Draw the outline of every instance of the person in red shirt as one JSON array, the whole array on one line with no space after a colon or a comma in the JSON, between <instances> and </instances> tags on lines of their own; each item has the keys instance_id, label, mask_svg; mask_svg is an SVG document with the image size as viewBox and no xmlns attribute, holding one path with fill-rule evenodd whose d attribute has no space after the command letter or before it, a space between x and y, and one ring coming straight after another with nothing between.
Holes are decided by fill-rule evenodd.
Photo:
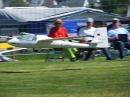
<instances>
[{"instance_id":1,"label":"person in red shirt","mask_svg":"<svg viewBox=\"0 0 130 97\"><path fill-rule=\"evenodd\" d=\"M64 24L61 19L56 19L53 23L54 27L50 29L49 35L47 36L54 38L64 37L68 37L68 35L69 37L68 32L65 27L63 27ZM75 52L76 54L77 50L76 48L63 48L67 56L70 60L71 61L75 61L76 59ZM66 41L68 41L67 39Z\"/></svg>"},{"instance_id":2,"label":"person in red shirt","mask_svg":"<svg viewBox=\"0 0 130 97\"><path fill-rule=\"evenodd\" d=\"M55 27L54 27L50 30L49 37L55 38L62 37L68 37L68 33L65 27L62 27L62 24L58 23L57 23Z\"/></svg>"}]
</instances>

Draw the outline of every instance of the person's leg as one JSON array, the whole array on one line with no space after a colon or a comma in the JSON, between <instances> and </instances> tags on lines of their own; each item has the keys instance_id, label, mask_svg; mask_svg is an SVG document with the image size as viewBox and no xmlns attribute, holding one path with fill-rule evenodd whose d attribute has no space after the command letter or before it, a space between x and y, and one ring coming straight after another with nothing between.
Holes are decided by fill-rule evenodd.
<instances>
[{"instance_id":1,"label":"person's leg","mask_svg":"<svg viewBox=\"0 0 130 97\"><path fill-rule=\"evenodd\" d=\"M126 48L130 49L130 42L125 42L125 48Z\"/></svg>"},{"instance_id":2,"label":"person's leg","mask_svg":"<svg viewBox=\"0 0 130 97\"><path fill-rule=\"evenodd\" d=\"M83 48L77 48L77 52L75 54L77 59L83 57L83 56L85 49Z\"/></svg>"},{"instance_id":3,"label":"person's leg","mask_svg":"<svg viewBox=\"0 0 130 97\"><path fill-rule=\"evenodd\" d=\"M71 48L64 48L64 50L66 54L66 56L71 60L69 61L74 61L76 58L75 54L72 52Z\"/></svg>"},{"instance_id":4,"label":"person's leg","mask_svg":"<svg viewBox=\"0 0 130 97\"><path fill-rule=\"evenodd\" d=\"M109 60L112 60L113 59L110 53L107 48L101 48L101 49L106 57L108 61Z\"/></svg>"},{"instance_id":5,"label":"person's leg","mask_svg":"<svg viewBox=\"0 0 130 97\"><path fill-rule=\"evenodd\" d=\"M85 57L85 61L89 60L92 54L92 51L95 49L92 48L87 49L87 51L88 51Z\"/></svg>"},{"instance_id":6,"label":"person's leg","mask_svg":"<svg viewBox=\"0 0 130 97\"><path fill-rule=\"evenodd\" d=\"M67 56L70 60L71 61L75 61L76 59L75 53L77 52L76 48L64 48L64 50ZM68 40L64 40L68 42L70 41Z\"/></svg>"},{"instance_id":7,"label":"person's leg","mask_svg":"<svg viewBox=\"0 0 130 97\"><path fill-rule=\"evenodd\" d=\"M77 48L71 48L71 50L73 53L74 54L78 51Z\"/></svg>"},{"instance_id":8,"label":"person's leg","mask_svg":"<svg viewBox=\"0 0 130 97\"><path fill-rule=\"evenodd\" d=\"M78 50L76 49L78 48L70 48L68 49L72 51L70 52L73 52L74 55ZM69 40L64 40L67 42L69 42Z\"/></svg>"},{"instance_id":9,"label":"person's leg","mask_svg":"<svg viewBox=\"0 0 130 97\"><path fill-rule=\"evenodd\" d=\"M116 41L115 43L114 41L114 45L115 49L118 49L120 54L120 58L122 59L125 58L126 54L125 53L125 49L124 51L125 46L124 42L120 41Z\"/></svg>"}]
</instances>

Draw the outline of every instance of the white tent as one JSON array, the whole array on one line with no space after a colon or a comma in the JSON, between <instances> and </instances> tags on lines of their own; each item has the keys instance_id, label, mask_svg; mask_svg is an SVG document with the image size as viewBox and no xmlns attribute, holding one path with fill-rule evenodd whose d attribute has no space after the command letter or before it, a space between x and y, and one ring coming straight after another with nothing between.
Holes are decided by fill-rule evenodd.
<instances>
[{"instance_id":1,"label":"white tent","mask_svg":"<svg viewBox=\"0 0 130 97\"><path fill-rule=\"evenodd\" d=\"M51 24L53 20L57 18L61 18L63 20L70 20L69 23L72 20L86 20L86 18L91 17L96 21L111 21L113 17L116 17L120 19L121 20L129 20L130 18L126 17L123 17L117 14L113 14L107 13L101 10L88 8L83 7L69 8L54 8L36 7L18 7L14 8L8 7L10 8L0 9L0 28L1 26L4 27L0 29L0 31L2 30L3 32L1 33L6 33L3 31L7 30L6 25L10 31L9 27L13 26L12 27L20 25L26 25L22 28L18 27L17 29L17 33L19 30L20 32L22 31L18 29L23 29L22 32L24 29L28 29L25 31L28 31L30 33L46 33L46 24L50 22ZM70 24L69 26L71 26ZM13 33L13 30L12 31Z\"/></svg>"}]
</instances>

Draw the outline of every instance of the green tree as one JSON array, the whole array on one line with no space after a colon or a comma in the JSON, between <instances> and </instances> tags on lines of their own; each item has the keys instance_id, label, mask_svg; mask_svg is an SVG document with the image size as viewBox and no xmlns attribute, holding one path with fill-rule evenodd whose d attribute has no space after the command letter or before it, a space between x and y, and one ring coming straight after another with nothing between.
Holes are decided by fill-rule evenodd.
<instances>
[{"instance_id":1,"label":"green tree","mask_svg":"<svg viewBox=\"0 0 130 97\"><path fill-rule=\"evenodd\" d=\"M10 0L10 7L25 7L26 6L25 2L22 1L24 0Z\"/></svg>"},{"instance_id":2,"label":"green tree","mask_svg":"<svg viewBox=\"0 0 130 97\"><path fill-rule=\"evenodd\" d=\"M105 11L111 13L124 14L126 14L128 7L130 3L130 0L101 0L101 7L100 8Z\"/></svg>"}]
</instances>

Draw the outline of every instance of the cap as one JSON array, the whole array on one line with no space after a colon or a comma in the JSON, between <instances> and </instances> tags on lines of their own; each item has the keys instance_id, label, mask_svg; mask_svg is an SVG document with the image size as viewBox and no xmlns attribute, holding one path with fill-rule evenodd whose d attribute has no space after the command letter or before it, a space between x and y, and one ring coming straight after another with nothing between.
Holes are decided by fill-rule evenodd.
<instances>
[{"instance_id":1,"label":"cap","mask_svg":"<svg viewBox=\"0 0 130 97\"><path fill-rule=\"evenodd\" d=\"M117 18L113 18L113 21L121 21Z\"/></svg>"},{"instance_id":2,"label":"cap","mask_svg":"<svg viewBox=\"0 0 130 97\"><path fill-rule=\"evenodd\" d=\"M93 19L91 18L87 18L87 22L93 22Z\"/></svg>"}]
</instances>

